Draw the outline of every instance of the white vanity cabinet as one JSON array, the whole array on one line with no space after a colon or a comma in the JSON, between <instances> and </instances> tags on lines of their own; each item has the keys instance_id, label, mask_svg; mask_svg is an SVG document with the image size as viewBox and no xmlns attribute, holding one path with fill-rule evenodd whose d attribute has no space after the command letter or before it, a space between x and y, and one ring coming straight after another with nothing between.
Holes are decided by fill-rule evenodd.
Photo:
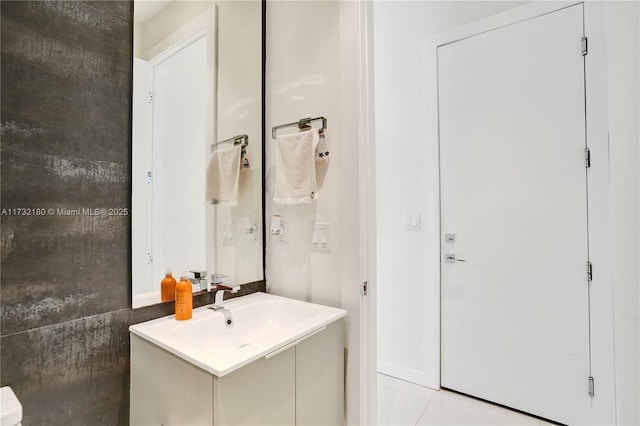
<instances>
[{"instance_id":1,"label":"white vanity cabinet","mask_svg":"<svg viewBox=\"0 0 640 426\"><path fill-rule=\"evenodd\" d=\"M249 364L221 377L202 369L135 334L131 334L131 391L130 424L138 425L342 425L344 413L344 348L343 323L340 319L329 324L321 331L310 334Z\"/></svg>"}]
</instances>

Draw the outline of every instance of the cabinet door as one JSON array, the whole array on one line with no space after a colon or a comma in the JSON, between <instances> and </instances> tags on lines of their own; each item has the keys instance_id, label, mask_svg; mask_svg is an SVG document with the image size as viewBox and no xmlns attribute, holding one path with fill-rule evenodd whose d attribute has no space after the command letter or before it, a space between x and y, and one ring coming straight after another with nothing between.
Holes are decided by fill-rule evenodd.
<instances>
[{"instance_id":1,"label":"cabinet door","mask_svg":"<svg viewBox=\"0 0 640 426\"><path fill-rule=\"evenodd\" d=\"M130 425L211 425L213 418L213 410L211 405L213 385L213 379L210 374L190 364L170 353L136 336L131 333L130 407Z\"/></svg>"},{"instance_id":2,"label":"cabinet door","mask_svg":"<svg viewBox=\"0 0 640 426\"><path fill-rule=\"evenodd\" d=\"M343 321L339 320L331 324L323 331L310 338L299 343L296 347L296 425L342 425L344 421L344 350Z\"/></svg>"},{"instance_id":3,"label":"cabinet door","mask_svg":"<svg viewBox=\"0 0 640 426\"><path fill-rule=\"evenodd\" d=\"M295 346L268 359L262 358L226 376L219 378L214 378L214 425L245 425L294 425L296 420L295 415L296 409L294 396L296 391L295 368Z\"/></svg>"}]
</instances>

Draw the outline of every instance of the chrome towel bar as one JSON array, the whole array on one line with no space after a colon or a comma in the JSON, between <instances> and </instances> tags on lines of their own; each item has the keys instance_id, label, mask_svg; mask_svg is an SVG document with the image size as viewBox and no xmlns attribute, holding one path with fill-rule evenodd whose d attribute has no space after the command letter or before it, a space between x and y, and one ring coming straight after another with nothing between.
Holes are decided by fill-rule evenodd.
<instances>
[{"instance_id":1,"label":"chrome towel bar","mask_svg":"<svg viewBox=\"0 0 640 426\"><path fill-rule=\"evenodd\" d=\"M305 118L301 119L296 122L289 123L276 126L272 127L272 138L276 140L277 130L279 129L288 127L295 126L302 130L306 130L312 128L311 123L315 121L322 120L322 126L321 130L325 130L327 127L327 119L324 117L317 117L315 118Z\"/></svg>"},{"instance_id":2,"label":"chrome towel bar","mask_svg":"<svg viewBox=\"0 0 640 426\"><path fill-rule=\"evenodd\" d=\"M238 135L228 139L216 142L211 144L211 152L213 152L214 151L216 146L220 144L233 142L234 146L241 144L243 148L244 147L248 146L249 141L248 140L248 135L244 134L246 135Z\"/></svg>"}]
</instances>

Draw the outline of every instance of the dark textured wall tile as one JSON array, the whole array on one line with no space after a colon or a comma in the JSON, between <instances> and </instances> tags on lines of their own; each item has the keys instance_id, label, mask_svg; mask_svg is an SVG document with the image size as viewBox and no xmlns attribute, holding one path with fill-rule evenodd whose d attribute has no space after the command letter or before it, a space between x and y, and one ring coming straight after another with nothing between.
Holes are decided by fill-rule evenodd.
<instances>
[{"instance_id":1,"label":"dark textured wall tile","mask_svg":"<svg viewBox=\"0 0 640 426\"><path fill-rule=\"evenodd\" d=\"M129 307L130 256L129 252L130 217L121 215L108 215L110 209L130 209L130 126L132 54L132 17L129 2L107 2L95 4L71 1L3 1L0 45L2 54L1 151L2 207L10 213L3 216L1 294L3 335L73 319ZM45 209L47 215L17 216L10 212L17 207ZM89 215L96 209L106 209L107 214Z\"/></svg>"},{"instance_id":2,"label":"dark textured wall tile","mask_svg":"<svg viewBox=\"0 0 640 426\"><path fill-rule=\"evenodd\" d=\"M97 9L108 15L126 22L129 22L130 14L133 6L133 2L122 0L108 0L106 1L83 1L88 5Z\"/></svg>"},{"instance_id":3,"label":"dark textured wall tile","mask_svg":"<svg viewBox=\"0 0 640 426\"><path fill-rule=\"evenodd\" d=\"M23 405L23 425L105 425L128 424L129 402L129 339L128 329L130 310L122 310L7 336L1 338L2 350L1 355L2 385L10 385Z\"/></svg>"},{"instance_id":4,"label":"dark textured wall tile","mask_svg":"<svg viewBox=\"0 0 640 426\"><path fill-rule=\"evenodd\" d=\"M2 331L3 335L68 320L129 307L129 225L127 217L79 216L66 216L40 217L3 217L2 236L3 247L2 260L2 291L0 298L2 305Z\"/></svg>"},{"instance_id":5,"label":"dark textured wall tile","mask_svg":"<svg viewBox=\"0 0 640 426\"><path fill-rule=\"evenodd\" d=\"M78 207L128 207L130 200L129 188L130 184L130 174L128 165L69 157L20 151L2 147L2 199L4 208L23 207L41 207L54 208L56 213L58 208L74 209Z\"/></svg>"},{"instance_id":6,"label":"dark textured wall tile","mask_svg":"<svg viewBox=\"0 0 640 426\"><path fill-rule=\"evenodd\" d=\"M130 106L132 59L132 41L131 22L113 18L82 2L26 1L2 1L1 41L2 51L2 129L3 149L8 147L18 150L75 158L81 158L128 164L130 156L129 144L124 143L130 140ZM122 2L110 2L115 6Z\"/></svg>"}]
</instances>

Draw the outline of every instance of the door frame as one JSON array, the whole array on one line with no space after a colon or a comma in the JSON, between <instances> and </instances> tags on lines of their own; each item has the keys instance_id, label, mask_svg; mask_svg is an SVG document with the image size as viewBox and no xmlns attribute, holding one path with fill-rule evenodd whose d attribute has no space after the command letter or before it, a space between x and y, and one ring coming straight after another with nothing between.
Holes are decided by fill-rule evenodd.
<instances>
[{"instance_id":1,"label":"door frame","mask_svg":"<svg viewBox=\"0 0 640 426\"><path fill-rule=\"evenodd\" d=\"M361 425L377 425L377 283L376 264L377 260L376 243L376 197L375 106L375 89L374 80L375 70L373 54L373 4L369 1L360 1L358 14L359 32L359 70L360 74L359 123L360 136L359 140L360 222L360 245L361 249L360 262L361 279L367 282L367 292L361 286L360 313L360 369L359 416Z\"/></svg>"},{"instance_id":2,"label":"door frame","mask_svg":"<svg viewBox=\"0 0 640 426\"><path fill-rule=\"evenodd\" d=\"M595 396L592 400L592 424L616 424L614 369L613 306L611 254L612 248L608 234L611 227L609 204L609 190L610 173L608 165L606 74L605 49L604 6L598 2L565 1L561 2L534 2L440 33L425 40L425 66L427 74L427 107L426 128L430 130L427 139L425 169L431 170L433 181L426 182L428 194L426 220L436 223L435 229L440 230L440 180L438 114L437 48L443 45L578 4L584 5L585 34L588 38L590 48L585 60L587 142L592 159L588 182L588 230L590 238L590 257L595 270L591 284L591 316L592 372L595 382ZM441 254L440 233L425 236L428 249L427 284L430 293L437 300L429 300L426 308L430 313L430 321L438 337L429 342L429 360L432 369L437 369L439 375L433 379L435 389L440 387L440 302ZM587 392L587 383L585 377L585 392ZM597 158L606 160L593 161Z\"/></svg>"}]
</instances>

